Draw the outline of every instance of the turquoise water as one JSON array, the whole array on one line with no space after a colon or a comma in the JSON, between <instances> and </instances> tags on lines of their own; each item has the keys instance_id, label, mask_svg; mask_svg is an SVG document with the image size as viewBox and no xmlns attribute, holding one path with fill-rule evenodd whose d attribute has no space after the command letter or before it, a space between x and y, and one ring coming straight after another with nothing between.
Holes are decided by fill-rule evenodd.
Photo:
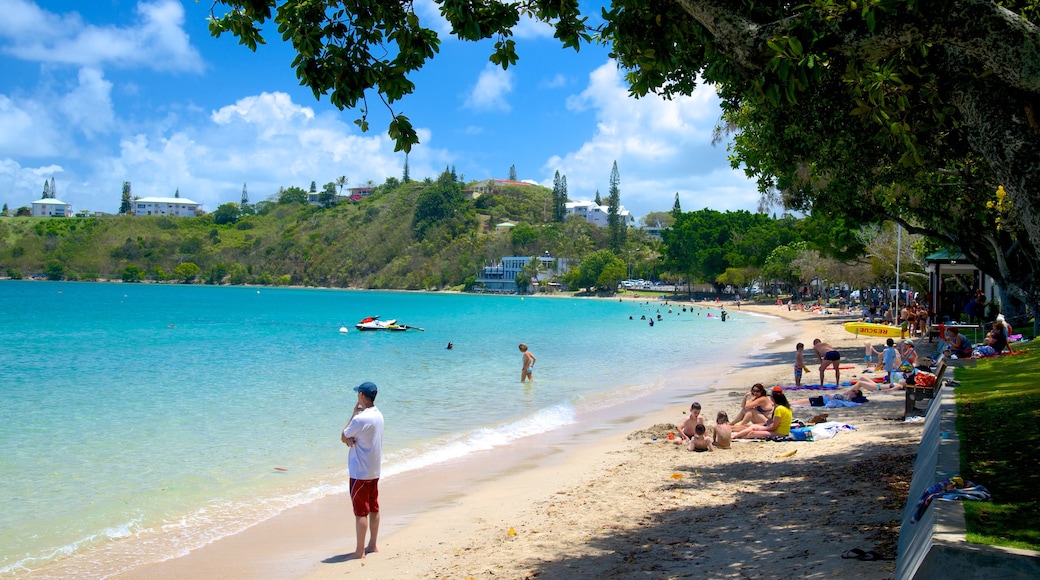
<instances>
[{"instance_id":1,"label":"turquoise water","mask_svg":"<svg viewBox=\"0 0 1040 580\"><path fill-rule=\"evenodd\" d=\"M736 313L729 324L672 306L625 301L338 290L0 281L0 481L0 575L20 574L74 556L113 549L142 563L167 558L242 529L291 507L345 489L346 451L338 437L356 399L351 387L368 379L380 385L378 405L386 418L384 478L563 427L585 411L620 403L632 393L661 388L668 371L721 357L728 346L766 332L767 320ZM357 332L352 324L370 314L426 329L403 332ZM538 357L534 384L520 385L520 341ZM114 574L99 555L94 576ZM663 320L651 327L640 316L656 317L659 309Z\"/></svg>"}]
</instances>

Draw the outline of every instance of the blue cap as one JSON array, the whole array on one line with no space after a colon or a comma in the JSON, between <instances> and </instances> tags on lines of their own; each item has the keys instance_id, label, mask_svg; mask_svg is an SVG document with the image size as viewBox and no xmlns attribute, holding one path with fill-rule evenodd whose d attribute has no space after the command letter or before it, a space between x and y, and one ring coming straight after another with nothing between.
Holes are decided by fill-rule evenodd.
<instances>
[{"instance_id":1,"label":"blue cap","mask_svg":"<svg viewBox=\"0 0 1040 580\"><path fill-rule=\"evenodd\" d=\"M376 385L372 382L367 381L353 388L354 391L361 393L371 399L374 399L377 393L378 389Z\"/></svg>"}]
</instances>

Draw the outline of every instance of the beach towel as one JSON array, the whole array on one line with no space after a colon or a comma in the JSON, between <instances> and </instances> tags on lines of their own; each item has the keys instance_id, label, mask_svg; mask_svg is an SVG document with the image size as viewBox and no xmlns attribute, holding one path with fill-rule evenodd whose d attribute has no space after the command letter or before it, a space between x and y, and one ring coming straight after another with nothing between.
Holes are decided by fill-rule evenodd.
<instances>
[{"instance_id":1,"label":"beach towel","mask_svg":"<svg viewBox=\"0 0 1040 580\"><path fill-rule=\"evenodd\" d=\"M923 492L915 513L911 520L912 524L920 520L933 500L938 499L949 501L967 500L978 501L988 501L992 498L990 492L983 486L975 484L958 476L954 476L931 486Z\"/></svg>"},{"instance_id":2,"label":"beach towel","mask_svg":"<svg viewBox=\"0 0 1040 580\"><path fill-rule=\"evenodd\" d=\"M814 440L833 438L839 431L856 431L855 427L851 425L833 421L820 423L813 426L812 428Z\"/></svg>"},{"instance_id":3,"label":"beach towel","mask_svg":"<svg viewBox=\"0 0 1040 580\"><path fill-rule=\"evenodd\" d=\"M834 390L839 388L839 385L832 383L825 383L824 385L816 384L804 384L800 386L790 385L784 385L780 387L785 391L792 390ZM847 381L843 381L840 386L843 387L848 387L852 386L852 383Z\"/></svg>"}]
</instances>

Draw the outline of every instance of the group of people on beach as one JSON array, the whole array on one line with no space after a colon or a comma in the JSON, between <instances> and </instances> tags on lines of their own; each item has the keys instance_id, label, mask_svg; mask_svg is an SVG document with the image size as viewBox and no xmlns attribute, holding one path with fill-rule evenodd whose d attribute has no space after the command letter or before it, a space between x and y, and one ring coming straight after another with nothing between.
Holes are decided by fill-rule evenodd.
<instances>
[{"instance_id":1,"label":"group of people on beach","mask_svg":"<svg viewBox=\"0 0 1040 580\"><path fill-rule=\"evenodd\" d=\"M676 426L678 433L677 444L685 443L690 451L712 451L716 449L729 449L733 439L763 439L790 435L792 417L791 404L787 399L781 387L774 387L769 394L761 383L756 383L743 398L738 415L731 422L726 411L719 411L710 437L708 436L701 405L695 401L691 406L688 416Z\"/></svg>"}]
</instances>

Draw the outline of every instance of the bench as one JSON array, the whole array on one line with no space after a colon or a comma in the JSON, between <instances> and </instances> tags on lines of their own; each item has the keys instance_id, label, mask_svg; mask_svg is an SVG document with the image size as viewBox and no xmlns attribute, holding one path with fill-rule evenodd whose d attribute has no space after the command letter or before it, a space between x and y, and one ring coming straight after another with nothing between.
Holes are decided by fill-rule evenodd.
<instances>
[{"instance_id":1,"label":"bench","mask_svg":"<svg viewBox=\"0 0 1040 580\"><path fill-rule=\"evenodd\" d=\"M916 409L916 402L927 399L934 399L942 385L943 376L947 368L945 357L940 357L935 373L936 379L932 386L906 385L905 390L905 411L904 416L911 416Z\"/></svg>"}]
</instances>

